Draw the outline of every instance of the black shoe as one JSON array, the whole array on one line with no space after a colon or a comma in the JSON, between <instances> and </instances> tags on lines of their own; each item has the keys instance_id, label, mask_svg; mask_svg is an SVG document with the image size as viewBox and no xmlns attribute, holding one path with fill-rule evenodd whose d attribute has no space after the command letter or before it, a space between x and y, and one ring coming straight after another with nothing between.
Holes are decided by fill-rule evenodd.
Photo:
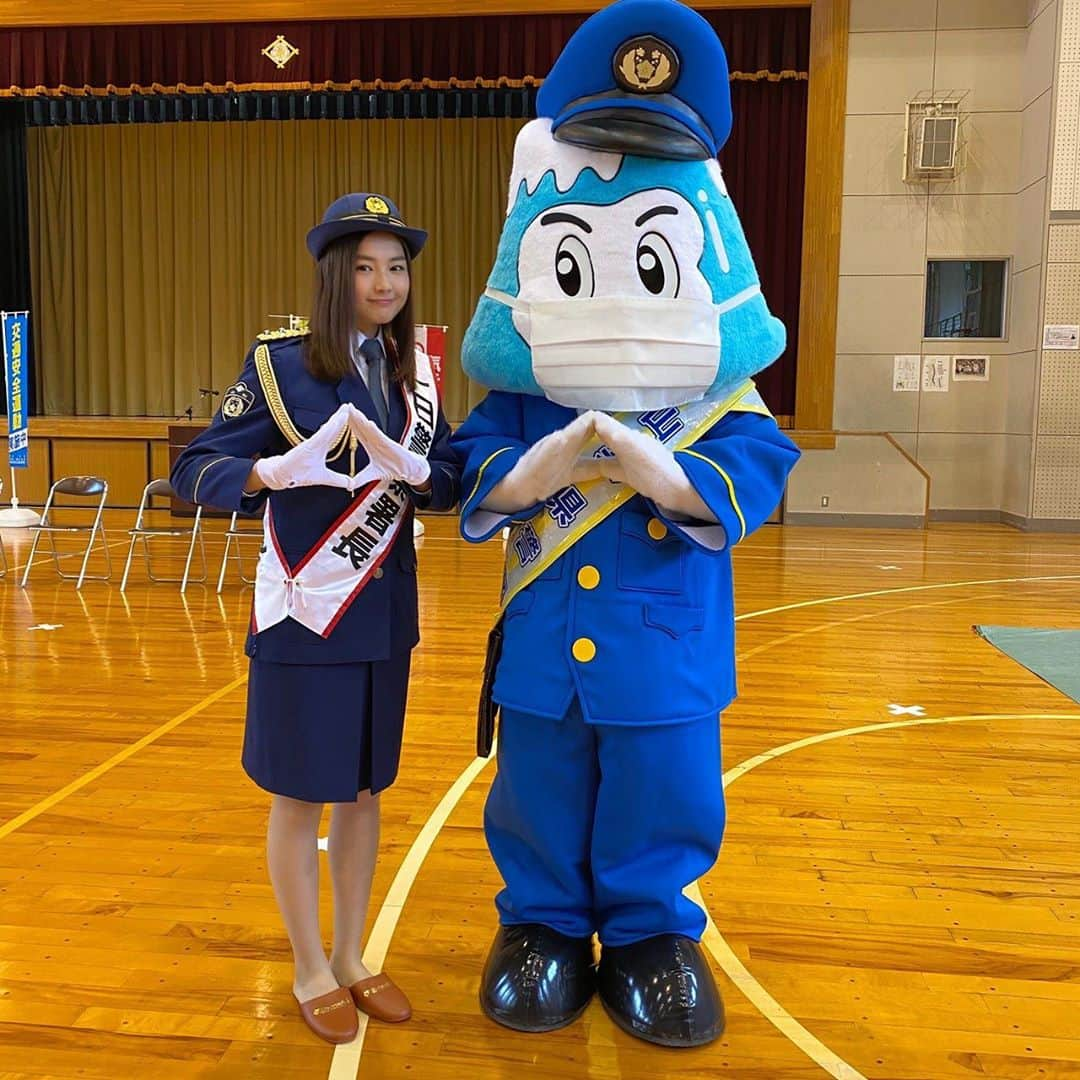
<instances>
[{"instance_id":1,"label":"black shoe","mask_svg":"<svg viewBox=\"0 0 1080 1080\"><path fill-rule=\"evenodd\" d=\"M700 946L687 936L665 934L620 947L603 947L598 972L598 990L605 1009L618 1026L629 1033L648 1042L670 1047L694 1047L709 1043L721 1035L724 1029L724 1011L721 996Z\"/></svg>"},{"instance_id":2,"label":"black shoe","mask_svg":"<svg viewBox=\"0 0 1080 1080\"><path fill-rule=\"evenodd\" d=\"M596 988L591 938L569 938L542 924L522 924L501 927L489 952L481 982L480 1003L484 1013L499 1024L522 1032L546 1032L568 1025L584 1011Z\"/></svg>"}]
</instances>

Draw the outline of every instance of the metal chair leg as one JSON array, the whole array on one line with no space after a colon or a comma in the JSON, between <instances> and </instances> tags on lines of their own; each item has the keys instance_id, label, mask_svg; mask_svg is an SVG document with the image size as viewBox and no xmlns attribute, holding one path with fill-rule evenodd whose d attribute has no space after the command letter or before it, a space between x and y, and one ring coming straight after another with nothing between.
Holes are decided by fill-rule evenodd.
<instances>
[{"instance_id":1,"label":"metal chair leg","mask_svg":"<svg viewBox=\"0 0 1080 1080\"><path fill-rule=\"evenodd\" d=\"M80 591L86 577L86 572L95 536L100 536L104 551L106 562L106 574L100 578L96 576L92 580L109 580L111 576L111 559L105 529L101 519L104 507L104 501L99 506L90 534L82 565L76 586L76 591Z\"/></svg>"},{"instance_id":2,"label":"metal chair leg","mask_svg":"<svg viewBox=\"0 0 1080 1080\"><path fill-rule=\"evenodd\" d=\"M226 535L225 548L221 564L217 586L217 592L219 595L222 591L227 564L230 546L234 538Z\"/></svg>"},{"instance_id":3,"label":"metal chair leg","mask_svg":"<svg viewBox=\"0 0 1080 1080\"><path fill-rule=\"evenodd\" d=\"M42 533L38 532L34 537L23 576L19 586L25 588L29 574Z\"/></svg>"},{"instance_id":4,"label":"metal chair leg","mask_svg":"<svg viewBox=\"0 0 1080 1080\"><path fill-rule=\"evenodd\" d=\"M191 542L189 548L180 590L181 594L185 593L189 578L190 568L197 538L202 541L200 526L202 508L200 505L196 511L195 520L193 525ZM205 543L203 542L202 547L203 581L207 577L207 571L205 553Z\"/></svg>"},{"instance_id":5,"label":"metal chair leg","mask_svg":"<svg viewBox=\"0 0 1080 1080\"><path fill-rule=\"evenodd\" d=\"M119 589L123 593L126 589L135 547L138 537L137 535L132 535L128 550L126 562L121 584Z\"/></svg>"}]
</instances>

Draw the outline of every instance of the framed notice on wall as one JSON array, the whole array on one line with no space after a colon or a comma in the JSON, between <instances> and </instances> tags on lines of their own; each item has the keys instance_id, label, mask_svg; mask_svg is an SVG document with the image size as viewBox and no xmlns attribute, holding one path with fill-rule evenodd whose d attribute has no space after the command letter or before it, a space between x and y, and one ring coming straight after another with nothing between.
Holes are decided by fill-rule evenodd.
<instances>
[{"instance_id":1,"label":"framed notice on wall","mask_svg":"<svg viewBox=\"0 0 1080 1080\"><path fill-rule=\"evenodd\" d=\"M948 393L950 384L949 374L950 366L950 357L946 355L928 355L923 358L922 383L923 393L934 392Z\"/></svg>"},{"instance_id":2,"label":"framed notice on wall","mask_svg":"<svg viewBox=\"0 0 1080 1080\"><path fill-rule=\"evenodd\" d=\"M986 355L953 355L952 360L952 378L953 382L972 381L989 381L990 375L990 357Z\"/></svg>"},{"instance_id":3,"label":"framed notice on wall","mask_svg":"<svg viewBox=\"0 0 1080 1080\"><path fill-rule=\"evenodd\" d=\"M1050 350L1080 350L1080 326L1072 325L1049 325L1044 326L1044 333L1043 348Z\"/></svg>"}]
</instances>

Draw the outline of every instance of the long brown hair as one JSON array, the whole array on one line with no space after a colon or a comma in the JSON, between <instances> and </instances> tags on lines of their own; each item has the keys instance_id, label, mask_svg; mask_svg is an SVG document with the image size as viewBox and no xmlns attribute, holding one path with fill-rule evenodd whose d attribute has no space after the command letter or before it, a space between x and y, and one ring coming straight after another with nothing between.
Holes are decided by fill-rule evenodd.
<instances>
[{"instance_id":1,"label":"long brown hair","mask_svg":"<svg viewBox=\"0 0 1080 1080\"><path fill-rule=\"evenodd\" d=\"M356 368L351 354L356 327L354 280L354 265L357 248L362 237L352 233L331 243L316 264L310 322L311 333L306 353L308 369L315 378L336 383ZM390 368L390 380L414 390L416 375L412 277L412 260L406 245L401 243L411 285L403 308L383 332Z\"/></svg>"}]
</instances>

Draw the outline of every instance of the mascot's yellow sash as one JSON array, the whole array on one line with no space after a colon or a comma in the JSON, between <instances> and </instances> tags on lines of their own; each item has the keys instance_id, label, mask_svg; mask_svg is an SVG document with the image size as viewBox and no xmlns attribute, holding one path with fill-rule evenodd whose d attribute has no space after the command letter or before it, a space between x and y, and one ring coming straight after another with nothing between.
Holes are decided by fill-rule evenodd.
<instances>
[{"instance_id":1,"label":"mascot's yellow sash","mask_svg":"<svg viewBox=\"0 0 1080 1080\"><path fill-rule=\"evenodd\" d=\"M637 493L625 484L599 478L586 483L565 488L548 499L543 512L512 527L507 544L501 603L501 610L575 543ZM629 428L652 435L676 452L690 447L730 411L752 411L770 415L752 381L748 380L729 396L708 398L685 405L644 412L614 414L614 418ZM586 446L585 455L595 457L613 456L596 438Z\"/></svg>"}]
</instances>

